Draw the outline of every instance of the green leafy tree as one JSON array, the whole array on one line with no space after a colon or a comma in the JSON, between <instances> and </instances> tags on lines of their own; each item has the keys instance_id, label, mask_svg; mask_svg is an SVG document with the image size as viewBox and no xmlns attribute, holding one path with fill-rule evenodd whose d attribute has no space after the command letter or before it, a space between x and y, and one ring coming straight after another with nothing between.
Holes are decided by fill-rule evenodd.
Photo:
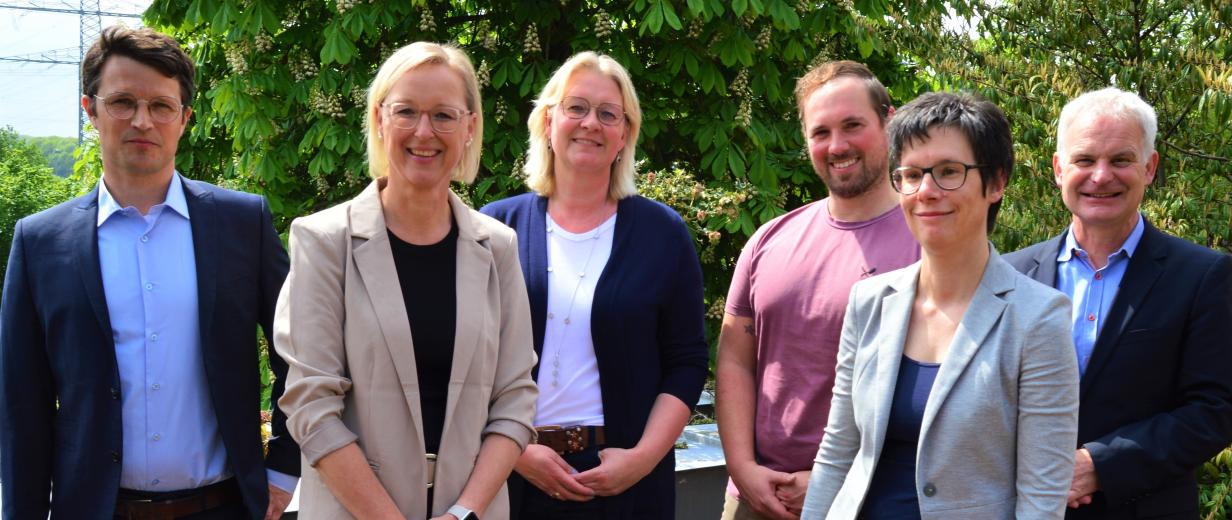
<instances>
[{"instance_id":1,"label":"green leafy tree","mask_svg":"<svg viewBox=\"0 0 1232 520\"><path fill-rule=\"evenodd\" d=\"M418 40L457 42L471 55L482 84L485 130L482 169L474 186L455 188L476 205L525 191L521 168L527 143L526 119L533 98L559 64L578 51L593 50L612 55L631 71L645 114L639 151L641 192L676 207L693 230L702 259L712 328L717 326L734 259L747 238L761 223L826 193L807 160L792 93L795 79L819 59L848 58L867 62L889 86L897 99L911 99L923 86L884 37L893 12L909 18L940 16L942 3L871 0L828 2L769 0L642 0L615 2L585 0L376 2L360 0L196 0L189 2L157 0L146 13L147 22L178 36L199 64L200 94L194 102L194 123L181 150L179 167L189 175L267 195L281 222L348 199L367 183L362 128L365 90L383 58L402 45Z\"/></svg>"},{"instance_id":2,"label":"green leafy tree","mask_svg":"<svg viewBox=\"0 0 1232 520\"><path fill-rule=\"evenodd\" d=\"M72 174L75 161L74 152L77 146L76 138L55 136L39 137L24 136L25 140L38 148L55 174L61 178L65 178Z\"/></svg>"},{"instance_id":3,"label":"green leafy tree","mask_svg":"<svg viewBox=\"0 0 1232 520\"><path fill-rule=\"evenodd\" d=\"M37 147L29 143L10 127L0 128L0 281L4 276L7 267L13 232L17 220L25 216L50 207L69 198L72 193L68 182L54 175Z\"/></svg>"}]
</instances>

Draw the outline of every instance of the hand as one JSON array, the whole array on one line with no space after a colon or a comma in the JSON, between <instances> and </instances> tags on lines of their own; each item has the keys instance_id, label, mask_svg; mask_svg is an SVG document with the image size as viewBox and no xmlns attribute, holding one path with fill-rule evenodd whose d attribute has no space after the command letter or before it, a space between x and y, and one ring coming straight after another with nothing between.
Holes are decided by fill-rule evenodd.
<instances>
[{"instance_id":1,"label":"hand","mask_svg":"<svg viewBox=\"0 0 1232 520\"><path fill-rule=\"evenodd\" d=\"M740 500L749 505L756 513L773 520L793 520L797 517L787 509L776 494L777 487L787 485L793 482L793 474L775 471L763 466L751 462L738 468L733 465L729 469L732 479L740 493Z\"/></svg>"},{"instance_id":2,"label":"hand","mask_svg":"<svg viewBox=\"0 0 1232 520\"><path fill-rule=\"evenodd\" d=\"M1091 456L1088 450L1080 447L1075 454L1074 474L1067 500L1069 508L1076 508L1092 503L1092 494L1100 489L1100 485Z\"/></svg>"},{"instance_id":3,"label":"hand","mask_svg":"<svg viewBox=\"0 0 1232 520\"><path fill-rule=\"evenodd\" d=\"M514 469L524 478L547 495L563 500L583 502L593 499L595 491L580 483L575 476L577 472L552 449L538 444L530 444L520 456Z\"/></svg>"},{"instance_id":4,"label":"hand","mask_svg":"<svg viewBox=\"0 0 1232 520\"><path fill-rule=\"evenodd\" d=\"M612 496L620 494L649 474L657 461L646 461L644 456L635 449L607 448L599 452L600 465L577 475L577 482L594 490L595 494L602 496Z\"/></svg>"},{"instance_id":5,"label":"hand","mask_svg":"<svg viewBox=\"0 0 1232 520\"><path fill-rule=\"evenodd\" d=\"M811 470L804 470L791 474L791 482L777 486L775 494L778 499L783 505L788 512L798 517L802 512L803 504L809 481Z\"/></svg>"},{"instance_id":6,"label":"hand","mask_svg":"<svg viewBox=\"0 0 1232 520\"><path fill-rule=\"evenodd\" d=\"M292 499L292 494L287 492L271 484L269 486L269 501L265 516L265 520L277 520L280 518Z\"/></svg>"}]
</instances>

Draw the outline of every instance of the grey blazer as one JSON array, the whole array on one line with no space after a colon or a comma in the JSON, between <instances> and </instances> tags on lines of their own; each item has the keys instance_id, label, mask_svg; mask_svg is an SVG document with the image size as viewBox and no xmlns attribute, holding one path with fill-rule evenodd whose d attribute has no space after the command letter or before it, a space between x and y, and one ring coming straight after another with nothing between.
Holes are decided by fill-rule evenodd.
<instances>
[{"instance_id":1,"label":"grey blazer","mask_svg":"<svg viewBox=\"0 0 1232 520\"><path fill-rule=\"evenodd\" d=\"M1070 300L1063 294L1019 274L990 247L991 253L980 283L957 330L933 386L924 413L916 463L916 491L923 519L956 519L1063 518L1072 471L1078 412L1078 372L1070 330ZM811 475L802 519L853 519L858 516L882 448L920 270L919 262L903 269L861 281L851 291L842 332L831 411Z\"/></svg>"}]
</instances>

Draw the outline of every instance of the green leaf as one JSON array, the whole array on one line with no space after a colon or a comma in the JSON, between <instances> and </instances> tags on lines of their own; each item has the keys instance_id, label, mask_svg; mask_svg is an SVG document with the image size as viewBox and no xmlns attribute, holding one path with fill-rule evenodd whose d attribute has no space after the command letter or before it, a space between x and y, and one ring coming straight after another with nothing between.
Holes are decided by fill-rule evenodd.
<instances>
[{"instance_id":1,"label":"green leaf","mask_svg":"<svg viewBox=\"0 0 1232 520\"><path fill-rule=\"evenodd\" d=\"M687 6L691 15L695 18L700 17L704 13L705 9L705 4L703 0L687 0Z\"/></svg>"},{"instance_id":2,"label":"green leaf","mask_svg":"<svg viewBox=\"0 0 1232 520\"><path fill-rule=\"evenodd\" d=\"M491 76L491 86L495 88L501 87L505 84L508 72L511 65L509 60L503 59L496 67Z\"/></svg>"},{"instance_id":3,"label":"green leaf","mask_svg":"<svg viewBox=\"0 0 1232 520\"><path fill-rule=\"evenodd\" d=\"M746 167L742 152L740 152L738 148L732 148L727 155L728 166L737 177L742 178L746 177Z\"/></svg>"},{"instance_id":4,"label":"green leaf","mask_svg":"<svg viewBox=\"0 0 1232 520\"><path fill-rule=\"evenodd\" d=\"M663 10L665 19L668 25L677 30L681 30L683 26L670 0L662 0L660 4Z\"/></svg>"},{"instance_id":5,"label":"green leaf","mask_svg":"<svg viewBox=\"0 0 1232 520\"><path fill-rule=\"evenodd\" d=\"M733 13L736 17L743 16L748 7L748 0L732 0L730 5Z\"/></svg>"},{"instance_id":6,"label":"green leaf","mask_svg":"<svg viewBox=\"0 0 1232 520\"><path fill-rule=\"evenodd\" d=\"M649 10L647 15L643 21L643 29L648 29L652 34L656 34L659 32L663 22L663 11L662 2L656 1ZM644 34L644 30L639 33Z\"/></svg>"},{"instance_id":7,"label":"green leaf","mask_svg":"<svg viewBox=\"0 0 1232 520\"><path fill-rule=\"evenodd\" d=\"M691 77L697 80L699 70L697 57L690 51L682 51L684 58L684 63L686 70Z\"/></svg>"}]
</instances>

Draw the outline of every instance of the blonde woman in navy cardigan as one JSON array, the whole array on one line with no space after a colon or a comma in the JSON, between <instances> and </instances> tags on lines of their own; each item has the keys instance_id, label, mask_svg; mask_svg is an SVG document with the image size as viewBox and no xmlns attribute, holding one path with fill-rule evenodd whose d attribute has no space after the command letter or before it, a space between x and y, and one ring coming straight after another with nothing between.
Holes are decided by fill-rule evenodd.
<instances>
[{"instance_id":1,"label":"blonde woman in navy cardigan","mask_svg":"<svg viewBox=\"0 0 1232 520\"><path fill-rule=\"evenodd\" d=\"M535 420L540 444L528 446L516 466L510 485L513 519L671 519L674 515L673 443L686 423L706 378L708 350L704 339L701 269L687 229L680 217L667 206L635 195L633 162L642 113L626 69L609 57L585 51L571 58L550 78L529 118L530 153L526 168L533 192L492 203L481 210L513 227L519 235L519 253L531 303L535 347L541 358L534 374L541 391Z\"/></svg>"}]
</instances>

